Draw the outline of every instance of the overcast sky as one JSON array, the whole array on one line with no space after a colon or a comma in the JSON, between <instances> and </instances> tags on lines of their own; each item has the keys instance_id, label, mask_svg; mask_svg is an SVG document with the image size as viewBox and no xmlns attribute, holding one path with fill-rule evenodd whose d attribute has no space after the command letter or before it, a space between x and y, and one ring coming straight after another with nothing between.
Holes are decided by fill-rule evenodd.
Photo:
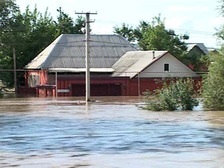
<instances>
[{"instance_id":1,"label":"overcast sky","mask_svg":"<svg viewBox=\"0 0 224 168\"><path fill-rule=\"evenodd\" d=\"M147 21L151 21L153 17L157 16L161 13L161 18L165 18L165 22L166 28L173 29L176 33L183 34L188 33L191 39L186 42L203 43L208 47L217 47L218 44L216 39L213 35L220 26L224 23L224 19L219 14L218 7L219 5L218 0L15 0L23 12L28 4L32 10L36 3L39 12L40 10L43 14L47 7L49 12L55 19L57 15L57 10L60 6L64 12L69 14L69 16L75 19L77 18L76 12L97 12L97 15L91 15L90 18L96 22L91 23L92 34L109 34L113 33L113 26L120 26L123 22L131 26L136 27L141 20Z\"/></svg>"}]
</instances>

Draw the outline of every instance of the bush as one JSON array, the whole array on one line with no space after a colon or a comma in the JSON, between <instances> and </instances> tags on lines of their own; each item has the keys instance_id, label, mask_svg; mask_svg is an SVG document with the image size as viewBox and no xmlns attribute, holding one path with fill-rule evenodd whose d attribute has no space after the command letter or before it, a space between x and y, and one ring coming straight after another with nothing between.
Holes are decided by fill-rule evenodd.
<instances>
[{"instance_id":1,"label":"bush","mask_svg":"<svg viewBox=\"0 0 224 168\"><path fill-rule=\"evenodd\" d=\"M194 88L193 81L190 79L178 79L177 81L173 80L169 82L171 83L164 82L162 89L158 89L153 92L154 93L146 92L144 96L144 98L146 105L145 109L156 111L161 111L165 110L172 111L179 109L184 110L193 110L193 107L198 105L198 102L194 96ZM149 96L153 94L153 98Z\"/></svg>"}]
</instances>

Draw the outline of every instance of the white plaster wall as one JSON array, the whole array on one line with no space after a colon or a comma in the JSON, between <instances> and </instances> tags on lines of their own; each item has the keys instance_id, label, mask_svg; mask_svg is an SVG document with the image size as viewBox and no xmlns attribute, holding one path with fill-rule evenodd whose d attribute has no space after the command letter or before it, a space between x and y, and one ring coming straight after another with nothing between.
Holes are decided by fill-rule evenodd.
<instances>
[{"instance_id":1,"label":"white plaster wall","mask_svg":"<svg viewBox=\"0 0 224 168\"><path fill-rule=\"evenodd\" d=\"M168 53L159 59L151 65L144 70L139 74L139 77L143 77L145 78L150 77L148 78L155 77L196 77L200 76L198 75L185 65L177 59L170 54ZM164 72L164 64L169 64L169 72Z\"/></svg>"}]
</instances>

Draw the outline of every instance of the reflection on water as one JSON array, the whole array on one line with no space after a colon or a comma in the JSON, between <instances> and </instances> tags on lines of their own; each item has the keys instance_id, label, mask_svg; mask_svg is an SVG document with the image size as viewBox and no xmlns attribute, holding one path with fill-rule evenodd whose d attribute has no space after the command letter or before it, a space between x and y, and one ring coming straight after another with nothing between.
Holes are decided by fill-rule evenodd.
<instances>
[{"instance_id":1,"label":"reflection on water","mask_svg":"<svg viewBox=\"0 0 224 168\"><path fill-rule=\"evenodd\" d=\"M129 167L217 167L224 165L224 112L206 112L198 110L191 112L152 112L143 110L137 107L141 104L141 100L137 98L117 97L100 97L86 107L81 100L70 99L42 99L38 98L22 99L15 98L9 99L0 99L0 167L41 167L73 167L106 167L110 168Z\"/></svg>"}]
</instances>

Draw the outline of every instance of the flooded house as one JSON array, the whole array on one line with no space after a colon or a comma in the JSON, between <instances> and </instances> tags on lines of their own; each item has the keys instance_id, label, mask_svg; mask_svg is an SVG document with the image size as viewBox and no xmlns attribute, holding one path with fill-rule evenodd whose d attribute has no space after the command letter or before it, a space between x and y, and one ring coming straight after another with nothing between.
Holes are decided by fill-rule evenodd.
<instances>
[{"instance_id":1,"label":"flooded house","mask_svg":"<svg viewBox=\"0 0 224 168\"><path fill-rule=\"evenodd\" d=\"M140 95L147 90L153 90L162 85L157 80L163 80L167 78L173 78L180 77L185 78L190 77L196 80L200 80L201 77L171 54L166 51L139 51L134 46L119 35L91 35L89 44L90 48L90 92L91 96L136 96ZM25 86L19 88L19 94L30 94L34 96L46 97L51 96L85 96L85 73L86 69L85 60L85 35L81 34L62 34L30 62L25 68Z\"/></svg>"}]
</instances>

